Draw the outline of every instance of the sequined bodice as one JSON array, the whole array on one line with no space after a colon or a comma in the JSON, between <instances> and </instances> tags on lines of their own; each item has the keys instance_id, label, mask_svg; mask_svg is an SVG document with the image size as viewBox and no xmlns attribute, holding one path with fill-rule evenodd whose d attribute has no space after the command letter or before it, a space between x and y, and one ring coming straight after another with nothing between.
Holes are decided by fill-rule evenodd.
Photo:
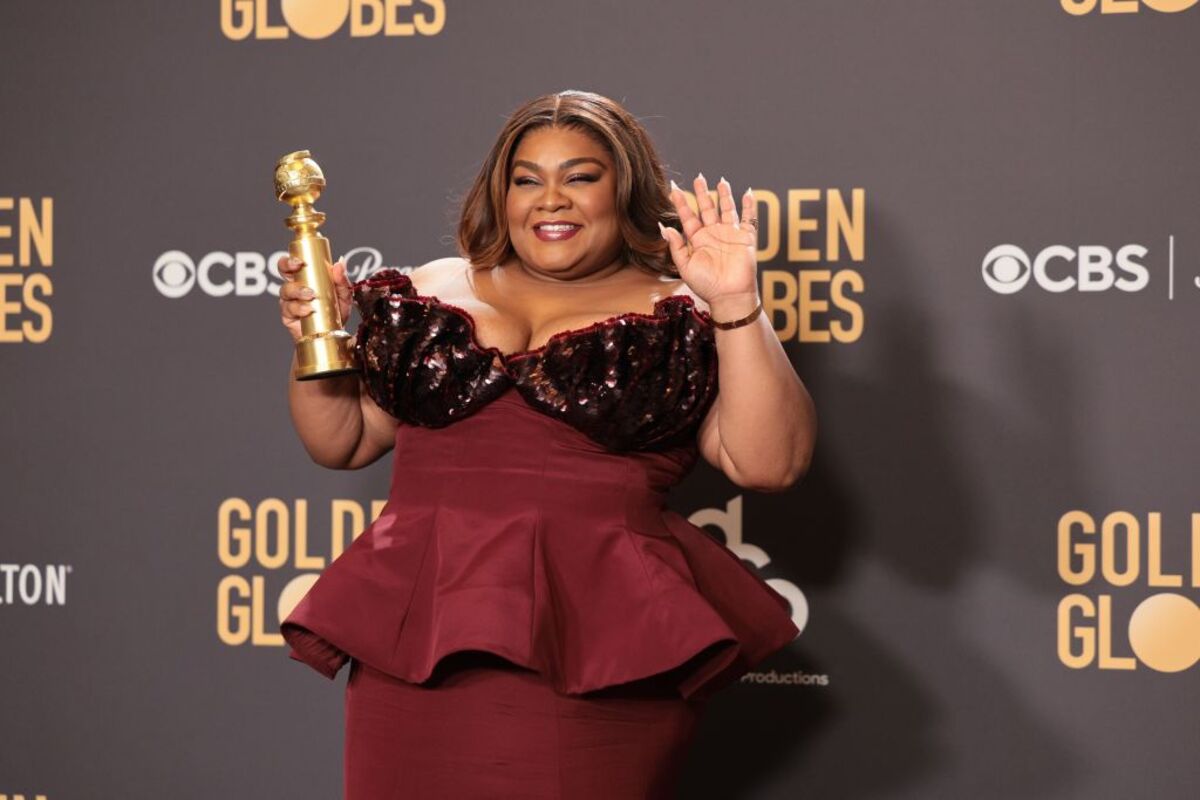
<instances>
[{"instance_id":1,"label":"sequined bodice","mask_svg":"<svg viewBox=\"0 0 1200 800\"><path fill-rule=\"evenodd\" d=\"M389 267L353 285L354 300L361 314L356 347L367 391L379 406L404 423L439 428L470 415L514 386L529 405L574 427L611 450L646 450L683 444L692 437L717 393L717 355L712 318L687 295L670 295L657 301L651 314L627 312L581 328L558 332L542 347L508 354L477 342L473 317L463 308L418 293L407 274Z\"/></svg>"}]
</instances>

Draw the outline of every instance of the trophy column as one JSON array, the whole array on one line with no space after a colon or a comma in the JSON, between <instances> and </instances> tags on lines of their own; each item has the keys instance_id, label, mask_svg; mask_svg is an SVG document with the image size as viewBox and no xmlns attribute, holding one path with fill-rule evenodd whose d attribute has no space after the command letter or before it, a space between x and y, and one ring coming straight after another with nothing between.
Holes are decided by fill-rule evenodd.
<instances>
[{"instance_id":1,"label":"trophy column","mask_svg":"<svg viewBox=\"0 0 1200 800\"><path fill-rule=\"evenodd\" d=\"M327 215L312 208L326 186L322 171L306 149L288 154L279 159L275 169L275 189L277 199L290 205L294 211L284 222L295 234L288 248L289 254L305 264L296 275L296 282L313 290L314 295L311 301L312 313L301 319L302 336L296 343L297 362L296 379L303 380L329 377L359 370L349 344L350 334L344 330L333 282L329 274L332 258L329 240L317 230L324 222Z\"/></svg>"}]
</instances>

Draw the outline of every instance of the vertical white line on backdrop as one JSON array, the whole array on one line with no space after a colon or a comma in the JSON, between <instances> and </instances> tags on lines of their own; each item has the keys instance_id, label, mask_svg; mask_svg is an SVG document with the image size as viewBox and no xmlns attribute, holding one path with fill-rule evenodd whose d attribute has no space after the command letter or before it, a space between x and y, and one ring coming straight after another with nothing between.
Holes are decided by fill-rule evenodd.
<instances>
[{"instance_id":1,"label":"vertical white line on backdrop","mask_svg":"<svg viewBox=\"0 0 1200 800\"><path fill-rule=\"evenodd\" d=\"M1173 301L1174 266L1174 239L1173 235L1169 235L1168 239L1169 243L1168 248L1168 262L1169 276L1168 299Z\"/></svg>"}]
</instances>

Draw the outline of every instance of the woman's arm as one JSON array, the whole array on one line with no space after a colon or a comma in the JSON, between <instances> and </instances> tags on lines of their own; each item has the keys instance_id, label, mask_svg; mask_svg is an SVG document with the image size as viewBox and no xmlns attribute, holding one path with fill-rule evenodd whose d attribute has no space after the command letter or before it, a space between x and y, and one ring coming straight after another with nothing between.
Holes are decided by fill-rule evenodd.
<instances>
[{"instance_id":1,"label":"woman's arm","mask_svg":"<svg viewBox=\"0 0 1200 800\"><path fill-rule=\"evenodd\" d=\"M307 452L315 463L333 469L358 469L373 463L393 447L397 421L377 406L364 389L360 378L355 374L323 379L300 381L295 378L296 359L293 354L288 391L289 408L294 426Z\"/></svg>"},{"instance_id":2,"label":"woman's arm","mask_svg":"<svg viewBox=\"0 0 1200 800\"><path fill-rule=\"evenodd\" d=\"M766 314L759 314L752 323L729 329L717 328L715 334L719 360L719 393L698 434L698 446L706 460L740 486L763 491L777 491L790 487L805 474L810 464L816 429L816 416L811 398L794 370ZM751 189L743 195L741 219L728 180L720 179L715 204L703 176L699 173L693 183L698 214L689 206L685 193L672 182L670 196L678 214L682 231L659 224L676 267L693 297L704 300L714 320L725 322L742 319L756 309L759 299L756 256L757 206Z\"/></svg>"},{"instance_id":3,"label":"woman's arm","mask_svg":"<svg viewBox=\"0 0 1200 800\"><path fill-rule=\"evenodd\" d=\"M376 405L365 390L358 374L303 381L296 379L297 358L293 350L288 382L288 403L293 424L305 449L315 463L333 469L357 469L371 464L393 447L397 421ZM281 317L295 342L301 335L300 320L311 313L311 306L293 277L300 265L283 256L278 263L278 269L285 282L280 289ZM348 318L351 302L351 290L345 274L345 264L340 259L330 269L343 319Z\"/></svg>"},{"instance_id":4,"label":"woman's arm","mask_svg":"<svg viewBox=\"0 0 1200 800\"><path fill-rule=\"evenodd\" d=\"M698 431L698 445L704 459L739 486L759 491L781 491L794 485L809 470L816 434L816 415L813 401L793 367L765 312L749 325L727 330L715 329L719 363L719 394ZM756 307L758 296L739 298L722 298L711 304L710 312L716 320L741 319Z\"/></svg>"}]
</instances>

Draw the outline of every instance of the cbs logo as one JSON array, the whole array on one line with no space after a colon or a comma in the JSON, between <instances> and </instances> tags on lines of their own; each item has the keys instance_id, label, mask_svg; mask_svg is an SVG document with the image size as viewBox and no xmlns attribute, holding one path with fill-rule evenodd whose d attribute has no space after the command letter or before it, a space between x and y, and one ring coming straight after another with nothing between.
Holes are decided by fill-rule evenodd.
<instances>
[{"instance_id":1,"label":"cbs logo","mask_svg":"<svg viewBox=\"0 0 1200 800\"><path fill-rule=\"evenodd\" d=\"M268 256L253 252L238 252L233 254L222 251L215 251L205 255L197 262L182 251L172 250L161 254L152 268L152 279L159 293L171 299L181 298L198 286L203 293L213 297L222 297L232 294L239 296L257 296L266 292L277 297L282 280L274 265L283 252L276 252ZM358 247L346 252L347 278L352 283L370 275L383 265L380 251L370 247Z\"/></svg>"},{"instance_id":2,"label":"cbs logo","mask_svg":"<svg viewBox=\"0 0 1200 800\"><path fill-rule=\"evenodd\" d=\"M1136 259L1145 258L1148 251L1142 245L1130 244L1119 249L1115 254L1107 247L1096 245L1084 245L1074 249L1061 245L1053 245L1045 248L1032 259L1019 247L1008 244L993 247L982 260L982 278L991 291L1001 294L1013 294L1021 290L1032 278L1045 291L1060 293L1076 289L1082 292L1104 291L1114 287L1126 292L1140 291L1149 284L1149 270Z\"/></svg>"},{"instance_id":3,"label":"cbs logo","mask_svg":"<svg viewBox=\"0 0 1200 800\"><path fill-rule=\"evenodd\" d=\"M1137 13L1140 9L1140 5L1144 5L1155 11L1163 13L1175 13L1187 10L1195 5L1199 0L1060 0L1063 10L1070 14L1079 16L1088 14L1099 8L1100 14Z\"/></svg>"},{"instance_id":4,"label":"cbs logo","mask_svg":"<svg viewBox=\"0 0 1200 800\"><path fill-rule=\"evenodd\" d=\"M434 35L442 32L446 16L444 0L281 0L280 7L284 24L271 23L268 0L221 0L220 19L222 33L231 40L243 40L253 34L256 39L286 39L291 32L308 39L324 39L334 34L349 22L350 37ZM428 9L414 12L411 7L419 3Z\"/></svg>"}]
</instances>

